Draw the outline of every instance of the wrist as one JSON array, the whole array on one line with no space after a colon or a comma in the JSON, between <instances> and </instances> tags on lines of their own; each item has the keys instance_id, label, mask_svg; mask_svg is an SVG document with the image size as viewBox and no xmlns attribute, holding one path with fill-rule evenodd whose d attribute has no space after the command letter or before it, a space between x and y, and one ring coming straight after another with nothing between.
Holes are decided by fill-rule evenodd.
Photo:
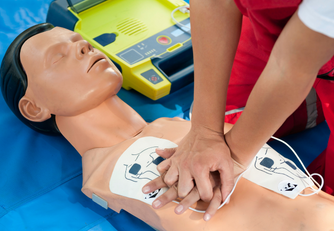
<instances>
[{"instance_id":1,"label":"wrist","mask_svg":"<svg viewBox=\"0 0 334 231\"><path fill-rule=\"evenodd\" d=\"M194 130L201 130L214 132L220 134L224 134L224 115L220 115L223 114L218 112L211 113L207 113L205 112L211 111L213 111L208 108L204 108L206 109L201 112L202 111L196 111L196 108L194 107L195 108L192 114L191 122L193 131ZM201 107L196 107L199 108Z\"/></svg>"},{"instance_id":2,"label":"wrist","mask_svg":"<svg viewBox=\"0 0 334 231\"><path fill-rule=\"evenodd\" d=\"M256 154L256 151L255 153L250 151L249 150L247 147L245 148L242 142L240 142L237 138L233 136L233 127L230 131L225 134L225 141L227 146L229 147L232 159L236 161L238 163L243 166L248 166L251 162Z\"/></svg>"},{"instance_id":3,"label":"wrist","mask_svg":"<svg viewBox=\"0 0 334 231\"><path fill-rule=\"evenodd\" d=\"M221 125L208 124L201 122L202 123L198 123L195 121L191 121L191 131L196 132L194 133L200 134L203 136L224 136L224 129L219 126Z\"/></svg>"}]
</instances>

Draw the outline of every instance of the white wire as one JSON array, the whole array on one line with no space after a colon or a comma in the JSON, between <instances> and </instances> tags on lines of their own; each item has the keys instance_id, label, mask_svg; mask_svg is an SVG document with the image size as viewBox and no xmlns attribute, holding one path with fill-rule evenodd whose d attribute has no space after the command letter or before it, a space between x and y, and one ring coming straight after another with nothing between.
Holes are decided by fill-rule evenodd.
<instances>
[{"instance_id":1,"label":"white wire","mask_svg":"<svg viewBox=\"0 0 334 231\"><path fill-rule=\"evenodd\" d=\"M315 190L312 186L311 188L313 191L313 193L307 194L298 194L301 196L311 196L320 192L324 184L324 182L323 178L320 174L316 173L312 173L310 176L312 180L314 180L312 176L315 175L319 176L321 179L321 184L319 188L318 186L318 189Z\"/></svg>"},{"instance_id":2,"label":"white wire","mask_svg":"<svg viewBox=\"0 0 334 231\"><path fill-rule=\"evenodd\" d=\"M244 172L245 173L246 172L248 168L246 170L239 175L236 181L232 190L225 200L218 208L219 209L226 204L227 200L228 202L230 198L235 189L238 182L242 176Z\"/></svg>"},{"instance_id":3,"label":"white wire","mask_svg":"<svg viewBox=\"0 0 334 231\"><path fill-rule=\"evenodd\" d=\"M309 177L318 187L317 191L316 189L315 189L311 186L309 186L314 192L310 194L298 194L301 196L310 196L318 193L322 188L324 184L324 180L322 176L321 175L316 173L310 174L306 168L297 154L294 150L289 144L282 140L273 136L271 136L271 138L281 142L287 146L294 154L298 160ZM321 180L321 184L319 186L319 183L311 176L315 175L319 176Z\"/></svg>"},{"instance_id":4,"label":"white wire","mask_svg":"<svg viewBox=\"0 0 334 231\"><path fill-rule=\"evenodd\" d=\"M191 34L191 28L186 25L183 24L176 20L174 17L175 12L183 8L188 9L188 6L182 6L175 8L171 13L171 17L175 24L181 28L179 29L181 29L186 32L190 34ZM188 30L183 29L185 28L188 28Z\"/></svg>"}]
</instances>

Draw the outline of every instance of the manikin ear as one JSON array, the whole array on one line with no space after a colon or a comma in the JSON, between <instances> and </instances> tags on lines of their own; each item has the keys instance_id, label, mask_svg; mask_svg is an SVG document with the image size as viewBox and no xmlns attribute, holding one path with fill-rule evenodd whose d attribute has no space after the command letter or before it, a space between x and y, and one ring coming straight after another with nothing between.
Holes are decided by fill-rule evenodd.
<instances>
[{"instance_id":1,"label":"manikin ear","mask_svg":"<svg viewBox=\"0 0 334 231\"><path fill-rule=\"evenodd\" d=\"M19 102L19 109L22 115L27 119L34 122L42 122L52 117L48 109L37 106L33 101L28 98L24 96L21 99Z\"/></svg>"}]
</instances>

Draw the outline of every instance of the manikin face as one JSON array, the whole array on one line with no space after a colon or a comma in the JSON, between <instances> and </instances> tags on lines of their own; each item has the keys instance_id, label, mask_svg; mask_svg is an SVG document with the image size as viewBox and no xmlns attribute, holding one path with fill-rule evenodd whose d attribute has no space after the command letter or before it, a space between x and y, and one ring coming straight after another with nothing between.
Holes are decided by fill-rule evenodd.
<instances>
[{"instance_id":1,"label":"manikin face","mask_svg":"<svg viewBox=\"0 0 334 231\"><path fill-rule=\"evenodd\" d=\"M108 98L114 95L120 90L122 83L122 77L119 71L109 59L100 51L94 48L77 33L61 28L56 28L34 36L26 41L22 47L20 56L22 64L28 78L28 85L26 93L24 97L30 100L39 108L47 108L50 114L65 116L74 116L89 110L97 106L103 102Z\"/></svg>"}]
</instances>

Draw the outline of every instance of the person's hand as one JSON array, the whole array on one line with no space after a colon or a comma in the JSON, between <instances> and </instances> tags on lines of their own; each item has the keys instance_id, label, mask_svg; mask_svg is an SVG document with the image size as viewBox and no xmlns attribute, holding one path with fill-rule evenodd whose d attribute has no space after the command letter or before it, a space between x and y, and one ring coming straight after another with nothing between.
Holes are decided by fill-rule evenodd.
<instances>
[{"instance_id":1,"label":"person's hand","mask_svg":"<svg viewBox=\"0 0 334 231\"><path fill-rule=\"evenodd\" d=\"M220 188L223 201L224 201L232 189L234 184L233 163L228 146L227 146L224 138L224 134L216 132L205 127L197 126L198 127L193 127L180 143L179 147L175 149L156 150L158 154L164 157L171 156L169 159L167 159L158 165L158 169L161 174L167 171L163 180L169 186L173 186L178 180L178 196L182 198L186 197L194 187L194 181L195 181L200 198L205 202L209 202L213 197L213 186L210 180L210 172L218 171L220 175L221 189ZM150 183L146 186L151 187Z\"/></svg>"},{"instance_id":2,"label":"person's hand","mask_svg":"<svg viewBox=\"0 0 334 231\"><path fill-rule=\"evenodd\" d=\"M219 173L217 171L210 174L210 181L214 186L213 193L213 197L204 214L203 218L206 222L213 216L214 216L218 209L222 201L222 198L220 190L220 180ZM184 213L187 209L195 203L200 200L200 197L196 185L187 196L178 203L180 204L176 206L174 210L176 214L180 214ZM178 197L177 187L177 183L171 187L163 194L152 203L152 208L158 209L171 202L177 199ZM145 185L143 189L144 193L148 193L152 192L156 190L167 186L163 180L164 175L163 175L155 179L150 182L150 190L145 192Z\"/></svg>"}]
</instances>

